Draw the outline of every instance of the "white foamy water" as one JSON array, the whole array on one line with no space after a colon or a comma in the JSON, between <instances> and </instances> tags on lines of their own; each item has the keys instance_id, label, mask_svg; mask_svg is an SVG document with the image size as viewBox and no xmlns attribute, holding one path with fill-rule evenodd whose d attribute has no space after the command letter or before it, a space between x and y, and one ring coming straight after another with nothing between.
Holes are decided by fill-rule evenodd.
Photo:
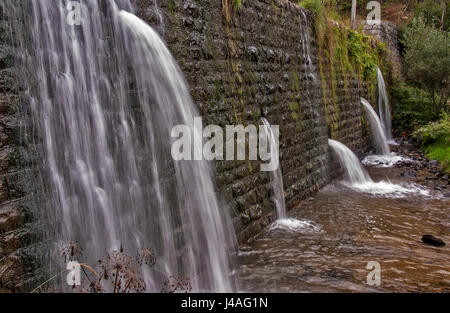
<instances>
[{"instance_id":1,"label":"white foamy water","mask_svg":"<svg viewBox=\"0 0 450 313\"><path fill-rule=\"evenodd\" d=\"M372 136L376 147L377 153L380 153L384 155L390 155L390 148L387 140L388 140L385 134L385 129L380 119L374 110L369 102L363 98L361 98L361 103L364 107L366 109L367 115L369 119L372 132Z\"/></svg>"},{"instance_id":2,"label":"white foamy water","mask_svg":"<svg viewBox=\"0 0 450 313\"><path fill-rule=\"evenodd\" d=\"M75 240L83 248L83 261L93 266L108 253L123 247L128 254L149 247L157 258L159 269L143 264L142 269L147 292L159 292L168 277L179 275L189 278L194 292L231 292L235 284L229 274L233 267L230 252L234 250L235 237L228 212L221 207L215 193L212 163L205 161L175 161L170 158L170 149L173 142L171 131L176 125L184 125L195 134L194 118L200 115L189 93L189 88L177 63L156 31L133 13L133 8L130 0L80 1L83 15L82 26L74 27L66 23L66 7L69 1L2 1L14 16L10 20L27 20L24 24L18 23L17 34L30 34L20 39L21 58L24 62L23 78L27 86L34 86L29 94L30 119L43 152L45 202L44 213L49 230L49 249L42 249L56 268L64 265L53 241L68 243ZM194 143L193 152L203 151L201 143Z\"/></svg>"},{"instance_id":3,"label":"white foamy water","mask_svg":"<svg viewBox=\"0 0 450 313\"><path fill-rule=\"evenodd\" d=\"M403 161L413 161L410 159L405 157L399 156L393 153L392 153L388 155L372 155L368 156L363 159L362 163L367 166L386 167L391 167L395 165L397 163Z\"/></svg>"},{"instance_id":4,"label":"white foamy water","mask_svg":"<svg viewBox=\"0 0 450 313\"><path fill-rule=\"evenodd\" d=\"M320 226L315 224L314 222L305 220L300 220L293 218L283 218L285 219L280 219L274 222L272 226L271 225L270 230L280 230L300 232L321 232L321 228Z\"/></svg>"},{"instance_id":5,"label":"white foamy water","mask_svg":"<svg viewBox=\"0 0 450 313\"><path fill-rule=\"evenodd\" d=\"M430 195L428 191L416 185L411 185L403 186L386 181L374 182L362 166L355 154L347 147L341 143L337 141L329 139L329 144L333 149L338 157L339 161L345 172L344 180L342 184L347 187L359 192L376 196L384 196L394 198L402 198L412 194L417 194L425 196ZM373 161L374 157L385 158L385 160L390 161L397 160L395 155L390 154L385 156L370 156L366 158Z\"/></svg>"},{"instance_id":6,"label":"white foamy water","mask_svg":"<svg viewBox=\"0 0 450 313\"><path fill-rule=\"evenodd\" d=\"M377 73L378 95L378 100L380 119L383 126L384 132L386 137L389 141L393 141L392 138L392 122L391 111L389 102L385 82L381 70L377 67Z\"/></svg>"},{"instance_id":7,"label":"white foamy water","mask_svg":"<svg viewBox=\"0 0 450 313\"><path fill-rule=\"evenodd\" d=\"M382 181L376 182L370 181L372 182L361 183L357 183L351 184L346 182L342 182L343 185L356 191L374 196L382 196L390 198L403 198L411 195L430 196L430 192L422 187L418 185L414 184L403 185L395 184L389 181Z\"/></svg>"},{"instance_id":8,"label":"white foamy water","mask_svg":"<svg viewBox=\"0 0 450 313\"><path fill-rule=\"evenodd\" d=\"M388 140L388 144L390 145L397 146L399 145L395 140L391 139L392 140Z\"/></svg>"},{"instance_id":9,"label":"white foamy water","mask_svg":"<svg viewBox=\"0 0 450 313\"><path fill-rule=\"evenodd\" d=\"M287 214L286 211L284 192L283 178L281 170L281 166L277 166L279 167L274 171L269 172L270 176L273 194L272 199L275 203L277 214L277 218L281 219L285 218ZM277 143L273 132L270 124L266 118L262 118L262 122L267 127L262 130L266 132L267 139L270 144L270 148L271 160L279 158L279 152Z\"/></svg>"},{"instance_id":10,"label":"white foamy water","mask_svg":"<svg viewBox=\"0 0 450 313\"><path fill-rule=\"evenodd\" d=\"M357 157L348 147L341 143L335 140L329 139L328 142L336 154L341 165L345 172L344 176L346 180L353 184L363 184L372 181L370 177L361 164Z\"/></svg>"}]
</instances>

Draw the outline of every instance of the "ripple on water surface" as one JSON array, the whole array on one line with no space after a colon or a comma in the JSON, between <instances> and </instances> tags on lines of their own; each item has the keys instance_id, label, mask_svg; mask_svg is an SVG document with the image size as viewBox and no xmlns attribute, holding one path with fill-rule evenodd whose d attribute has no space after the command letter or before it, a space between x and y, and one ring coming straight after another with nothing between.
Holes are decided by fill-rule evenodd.
<instances>
[{"instance_id":1,"label":"ripple on water surface","mask_svg":"<svg viewBox=\"0 0 450 313\"><path fill-rule=\"evenodd\" d=\"M409 292L450 292L449 266L450 262L450 221L448 217L450 200L446 198L435 196L435 191L413 184L400 176L401 169L370 168L371 176L385 181L359 187L366 192L335 183L324 188L315 196L304 201L295 209L290 211L290 219L276 223L253 242L242 247L239 256L240 270L240 290L252 292ZM381 269L381 286L371 286L367 285L367 264L372 261L379 262ZM421 239L424 234L433 234L446 242L447 246L439 248L422 244Z\"/></svg>"},{"instance_id":2,"label":"ripple on water surface","mask_svg":"<svg viewBox=\"0 0 450 313\"><path fill-rule=\"evenodd\" d=\"M313 222L312 221L295 219L296 218L285 218L287 219L282 219L275 221L272 225L269 230L273 231L274 230L281 230L295 232L312 233L317 232L321 232L321 227Z\"/></svg>"}]
</instances>

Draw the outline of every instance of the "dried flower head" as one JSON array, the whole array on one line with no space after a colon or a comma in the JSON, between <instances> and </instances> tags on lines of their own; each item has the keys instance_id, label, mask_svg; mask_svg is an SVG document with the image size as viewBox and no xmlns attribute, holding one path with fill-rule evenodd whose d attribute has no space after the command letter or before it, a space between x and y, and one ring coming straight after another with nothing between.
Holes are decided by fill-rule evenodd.
<instances>
[{"instance_id":1,"label":"dried flower head","mask_svg":"<svg viewBox=\"0 0 450 313\"><path fill-rule=\"evenodd\" d=\"M167 279L164 283L164 285L161 291L163 293L187 293L191 291L192 291L192 287L191 282L189 278L184 276L171 276L171 277Z\"/></svg>"},{"instance_id":2,"label":"dried flower head","mask_svg":"<svg viewBox=\"0 0 450 313\"><path fill-rule=\"evenodd\" d=\"M110 280L114 293L126 293L132 291L137 292L141 292L145 291L146 287L144 280L141 273L140 266L136 259L124 253L121 247L121 252L113 251L107 255L104 259L98 263L101 269L102 273L101 277L105 280Z\"/></svg>"},{"instance_id":3,"label":"dried flower head","mask_svg":"<svg viewBox=\"0 0 450 313\"><path fill-rule=\"evenodd\" d=\"M138 250L136 259L137 263L141 266L144 264L145 264L151 267L152 266L156 264L156 258L154 254L148 249L144 249L144 248Z\"/></svg>"}]
</instances>

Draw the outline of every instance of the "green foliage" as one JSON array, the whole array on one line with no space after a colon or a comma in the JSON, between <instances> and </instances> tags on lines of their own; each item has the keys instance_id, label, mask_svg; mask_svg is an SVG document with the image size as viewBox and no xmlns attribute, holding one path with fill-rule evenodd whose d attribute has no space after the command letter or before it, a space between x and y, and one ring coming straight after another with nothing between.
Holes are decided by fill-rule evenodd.
<instances>
[{"instance_id":1,"label":"green foliage","mask_svg":"<svg viewBox=\"0 0 450 313\"><path fill-rule=\"evenodd\" d=\"M428 25L433 25L438 26L443 29L449 31L450 21L449 12L450 6L450 2L446 1L427 0L419 2L415 5L415 16L424 18ZM445 12L444 17L442 20L443 9ZM444 9L444 5L447 7Z\"/></svg>"},{"instance_id":2,"label":"green foliage","mask_svg":"<svg viewBox=\"0 0 450 313\"><path fill-rule=\"evenodd\" d=\"M443 113L440 120L429 124L418 129L413 135L421 144L426 154L429 159L438 160L441 164L442 169L448 174L450 171L450 115L446 113Z\"/></svg>"},{"instance_id":3,"label":"green foliage","mask_svg":"<svg viewBox=\"0 0 450 313\"><path fill-rule=\"evenodd\" d=\"M323 15L324 5L322 0L302 0L304 1L300 1L300 6L307 9L311 11L317 16L321 16Z\"/></svg>"},{"instance_id":4,"label":"green foliage","mask_svg":"<svg viewBox=\"0 0 450 313\"><path fill-rule=\"evenodd\" d=\"M311 11L315 16L315 30L317 39L319 43L320 44L323 39L324 34L325 22L325 17L323 1L321 0L304 0L299 3L299 5Z\"/></svg>"},{"instance_id":5,"label":"green foliage","mask_svg":"<svg viewBox=\"0 0 450 313\"><path fill-rule=\"evenodd\" d=\"M174 0L169 0L168 4L168 8L170 13L173 14L175 13L175 8L176 4L175 4Z\"/></svg>"},{"instance_id":6,"label":"green foliage","mask_svg":"<svg viewBox=\"0 0 450 313\"><path fill-rule=\"evenodd\" d=\"M407 26L404 32L402 40L406 50L404 54L404 69L406 78L412 83L427 91L432 99L435 112L438 113L445 108L449 94L450 88L450 81L449 77L450 67L450 42L448 32L439 29L432 25L427 25L424 19L420 17L414 19L411 24Z\"/></svg>"},{"instance_id":7,"label":"green foliage","mask_svg":"<svg viewBox=\"0 0 450 313\"><path fill-rule=\"evenodd\" d=\"M432 101L427 92L419 88L399 82L395 82L391 88L391 101L393 113L392 123L394 128L401 133L411 133L416 129L432 121L438 119L439 115L435 113L432 107Z\"/></svg>"},{"instance_id":8,"label":"green foliage","mask_svg":"<svg viewBox=\"0 0 450 313\"><path fill-rule=\"evenodd\" d=\"M335 1L337 6L340 11L344 11L351 10L352 6L352 0L337 0ZM365 5L366 6L368 1L366 0L357 0L357 9L362 10L360 9L365 9Z\"/></svg>"},{"instance_id":9,"label":"green foliage","mask_svg":"<svg viewBox=\"0 0 450 313\"><path fill-rule=\"evenodd\" d=\"M435 143L441 142L450 145L450 114L443 113L441 119L438 121L430 123L427 125L420 128L414 132L413 137L420 141L422 145L426 146Z\"/></svg>"},{"instance_id":10,"label":"green foliage","mask_svg":"<svg viewBox=\"0 0 450 313\"><path fill-rule=\"evenodd\" d=\"M441 167L444 172L448 174L450 174L450 145L443 142L438 142L425 147L424 150L427 156L430 160L437 160L441 163Z\"/></svg>"},{"instance_id":11,"label":"green foliage","mask_svg":"<svg viewBox=\"0 0 450 313\"><path fill-rule=\"evenodd\" d=\"M333 0L305 0L300 2L301 6L306 8L313 12L315 16L315 30L318 48L319 68L322 84L325 88L322 88L327 122L333 127L333 120L339 119L338 93L339 89L338 85L342 82L346 98L350 95L348 89L351 77L357 77L360 81L364 80L368 89L368 93L372 101L375 97L376 77L376 67L383 67L383 62L386 55L386 46L371 37L363 35L362 31L351 30L342 23L336 21L342 21L342 17L337 13L339 9L339 1ZM328 96L327 90L331 91L331 97Z\"/></svg>"},{"instance_id":12,"label":"green foliage","mask_svg":"<svg viewBox=\"0 0 450 313\"><path fill-rule=\"evenodd\" d=\"M242 9L242 4L246 1L244 0L234 0L233 7L235 11L238 11Z\"/></svg>"},{"instance_id":13,"label":"green foliage","mask_svg":"<svg viewBox=\"0 0 450 313\"><path fill-rule=\"evenodd\" d=\"M376 73L376 69L378 65L377 56L377 51L373 51L372 47L370 42L371 38L355 31L349 30L348 32L349 54L353 59L355 64L360 70L360 72L366 80L374 77Z\"/></svg>"}]
</instances>

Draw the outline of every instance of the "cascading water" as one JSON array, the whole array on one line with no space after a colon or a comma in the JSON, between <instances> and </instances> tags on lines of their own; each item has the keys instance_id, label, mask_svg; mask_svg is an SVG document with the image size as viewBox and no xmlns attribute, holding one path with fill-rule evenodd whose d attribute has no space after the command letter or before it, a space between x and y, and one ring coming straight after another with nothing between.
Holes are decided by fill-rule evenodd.
<instances>
[{"instance_id":1,"label":"cascading water","mask_svg":"<svg viewBox=\"0 0 450 313\"><path fill-rule=\"evenodd\" d=\"M272 198L275 204L277 213L277 219L270 229L298 230L309 231L307 230L315 231L319 229L319 227L308 221L302 221L292 218L288 218L285 201L283 180L281 168L281 165L274 171L269 172L270 176L271 186L273 195ZM278 144L273 133L270 123L263 117L261 119L265 127L262 128L266 136L269 143L271 158L271 160L278 159L279 155Z\"/></svg>"},{"instance_id":2,"label":"cascading water","mask_svg":"<svg viewBox=\"0 0 450 313\"><path fill-rule=\"evenodd\" d=\"M357 157L347 146L335 140L329 139L328 142L330 147L331 147L338 157L339 162L345 172L345 176L343 184L351 188L368 194L377 195L386 195L392 197L402 197L412 193L419 193L424 195L428 195L428 192L414 185L411 185L406 187L395 184L388 181L384 181L374 182L366 171Z\"/></svg>"},{"instance_id":3,"label":"cascading water","mask_svg":"<svg viewBox=\"0 0 450 313\"><path fill-rule=\"evenodd\" d=\"M148 291L160 291L164 280L173 275L183 275L190 278L194 291L231 291L234 285L230 277L231 267L230 254L233 250L234 240L226 210L220 210L215 193L212 169L206 161L172 161L170 146L174 139L169 136L174 125L184 124L195 134L193 118L199 114L191 99L183 75L163 42L152 28L133 14L129 0L81 1L82 14L79 26L67 23L67 1L24 1L19 4L11 0L6 3L17 19L26 20L17 31L25 36L19 46L24 48L22 57L28 71L23 78L31 88L29 95L34 126L43 142L47 177L48 221L53 233L50 238L61 242L78 241L83 249L83 262L94 264L112 250L118 250L121 244L130 254L143 247L153 249L158 259L156 269L144 268L144 275ZM52 244L54 252L52 260L60 264L56 244ZM193 149L202 149L200 142Z\"/></svg>"},{"instance_id":4,"label":"cascading water","mask_svg":"<svg viewBox=\"0 0 450 313\"><path fill-rule=\"evenodd\" d=\"M362 184L369 183L373 182L369 175L362 166L359 160L355 154L347 147L343 144L335 140L329 139L328 142L338 156L339 161L345 172L345 176L349 183L354 184Z\"/></svg>"},{"instance_id":5,"label":"cascading water","mask_svg":"<svg viewBox=\"0 0 450 313\"><path fill-rule=\"evenodd\" d=\"M311 78L311 79L314 83L317 79L317 78L313 69L313 65L311 57L311 48L310 29L311 29L308 24L308 19L304 11L302 9L301 11L303 20L305 24L304 30L303 28L301 32L305 35L301 37L304 56L306 60L306 66L308 70L308 74Z\"/></svg>"},{"instance_id":6,"label":"cascading water","mask_svg":"<svg viewBox=\"0 0 450 313\"><path fill-rule=\"evenodd\" d=\"M275 202L277 213L277 219L285 219L287 216L285 202L283 181L281 169L281 165L279 165L277 169L274 171L269 172L271 177L271 181L273 193L273 201ZM279 155L278 147L277 143L269 122L263 117L261 119L265 128L261 128L266 132L267 139L270 144L270 150L271 160L278 159Z\"/></svg>"},{"instance_id":7,"label":"cascading water","mask_svg":"<svg viewBox=\"0 0 450 313\"><path fill-rule=\"evenodd\" d=\"M378 95L378 101L379 111L381 123L383 127L384 133L388 141L393 141L392 130L392 122L390 106L387 94L385 82L381 71L377 66L377 73Z\"/></svg>"},{"instance_id":8,"label":"cascading water","mask_svg":"<svg viewBox=\"0 0 450 313\"><path fill-rule=\"evenodd\" d=\"M365 108L370 121L371 131L372 129L372 135L376 145L376 149L378 154L386 155L390 155L390 149L381 123L379 118L374 110L368 101L361 97L361 102L364 107Z\"/></svg>"}]
</instances>

